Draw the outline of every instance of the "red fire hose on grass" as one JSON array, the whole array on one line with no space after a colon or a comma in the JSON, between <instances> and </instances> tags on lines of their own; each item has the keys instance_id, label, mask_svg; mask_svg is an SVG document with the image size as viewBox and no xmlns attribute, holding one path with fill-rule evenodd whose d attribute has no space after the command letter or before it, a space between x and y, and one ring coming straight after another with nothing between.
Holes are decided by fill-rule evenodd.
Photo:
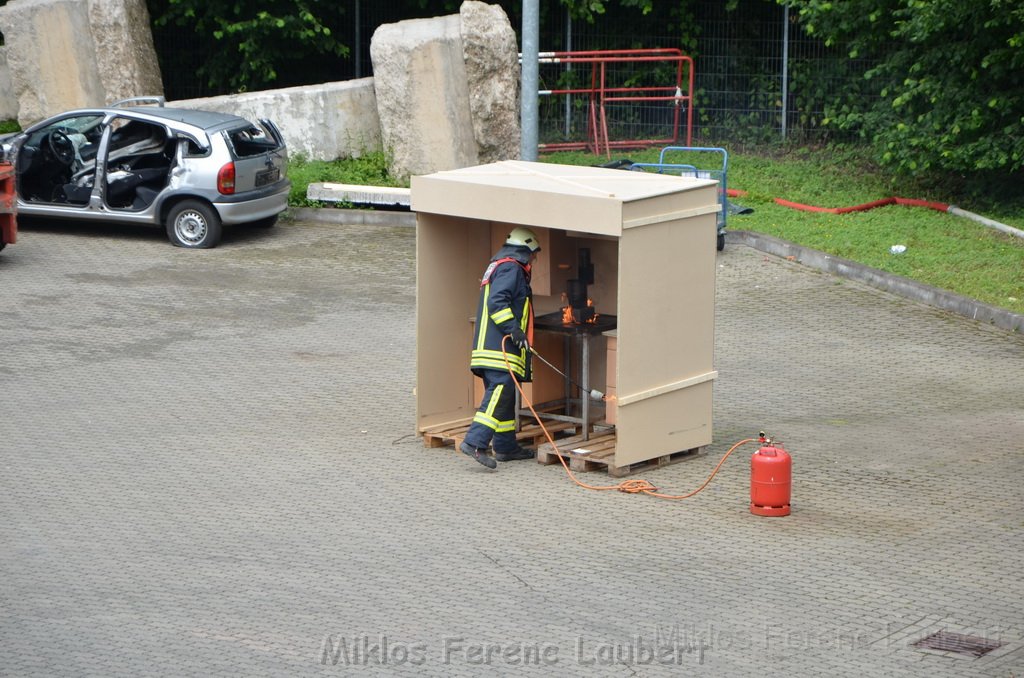
<instances>
[{"instance_id":1,"label":"red fire hose on grass","mask_svg":"<svg viewBox=\"0 0 1024 678\"><path fill-rule=\"evenodd\" d=\"M784 206L803 211L842 214L854 212L865 211L879 207L895 204L910 206L924 207L943 212L949 212L950 205L943 203L897 197L891 197L854 206L834 208L819 207L797 203L779 198L775 198L776 203Z\"/></svg>"},{"instance_id":2,"label":"red fire hose on grass","mask_svg":"<svg viewBox=\"0 0 1024 678\"><path fill-rule=\"evenodd\" d=\"M891 197L853 206L833 208L815 206L798 203L780 198L773 199L777 204L794 209L811 212L837 214L842 214L865 211L876 208L895 204L916 207L924 207L970 219L976 222L1015 237L1024 239L1024 231L949 204L916 199L897 197ZM742 197L748 193L734 189L727 189L727 195L731 197Z\"/></svg>"}]
</instances>

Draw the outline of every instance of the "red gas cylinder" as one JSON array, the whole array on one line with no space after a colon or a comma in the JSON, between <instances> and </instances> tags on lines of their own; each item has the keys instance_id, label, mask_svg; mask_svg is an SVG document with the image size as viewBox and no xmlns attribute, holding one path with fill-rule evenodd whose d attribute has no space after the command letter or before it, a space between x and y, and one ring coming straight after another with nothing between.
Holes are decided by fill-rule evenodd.
<instances>
[{"instance_id":1,"label":"red gas cylinder","mask_svg":"<svg viewBox=\"0 0 1024 678\"><path fill-rule=\"evenodd\" d=\"M756 515L767 516L785 516L790 514L791 477L792 460L790 456L780 445L776 445L767 440L765 445L752 455L751 462L750 512Z\"/></svg>"}]
</instances>

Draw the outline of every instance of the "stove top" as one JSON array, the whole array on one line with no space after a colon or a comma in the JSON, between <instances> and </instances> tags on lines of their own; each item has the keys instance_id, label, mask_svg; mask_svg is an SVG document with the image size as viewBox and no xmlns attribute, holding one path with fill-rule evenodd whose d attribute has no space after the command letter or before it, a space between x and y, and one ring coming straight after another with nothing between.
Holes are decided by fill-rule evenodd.
<instances>
[{"instance_id":1,"label":"stove top","mask_svg":"<svg viewBox=\"0 0 1024 678\"><path fill-rule=\"evenodd\" d=\"M550 313L534 317L534 330L572 334L600 334L609 330L616 329L617 323L617 316L599 313L595 323L563 324L563 316L561 311Z\"/></svg>"}]
</instances>

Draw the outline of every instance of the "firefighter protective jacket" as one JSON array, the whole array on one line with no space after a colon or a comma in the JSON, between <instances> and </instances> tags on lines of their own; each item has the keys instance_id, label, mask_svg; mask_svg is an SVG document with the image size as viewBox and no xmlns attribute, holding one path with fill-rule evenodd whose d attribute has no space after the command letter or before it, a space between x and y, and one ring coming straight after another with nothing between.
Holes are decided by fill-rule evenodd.
<instances>
[{"instance_id":1,"label":"firefighter protective jacket","mask_svg":"<svg viewBox=\"0 0 1024 678\"><path fill-rule=\"evenodd\" d=\"M480 369L508 371L502 351L502 337L511 333L514 327L518 327L529 336L532 326L532 291L530 285L529 265L531 253L528 248L515 246L504 246L495 254L482 280L480 296L476 317L475 330L470 366L473 373L480 376ZM530 355L525 349L520 349L510 340L505 343L509 364L519 380L525 382L531 381L532 374ZM500 261L510 258L514 261Z\"/></svg>"}]
</instances>

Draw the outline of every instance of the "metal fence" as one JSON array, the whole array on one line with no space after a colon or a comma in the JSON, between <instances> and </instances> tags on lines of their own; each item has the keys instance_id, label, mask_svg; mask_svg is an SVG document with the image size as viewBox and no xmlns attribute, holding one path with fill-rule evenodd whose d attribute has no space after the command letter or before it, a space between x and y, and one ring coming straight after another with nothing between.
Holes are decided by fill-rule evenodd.
<instances>
[{"instance_id":1,"label":"metal fence","mask_svg":"<svg viewBox=\"0 0 1024 678\"><path fill-rule=\"evenodd\" d=\"M655 12L644 18L634 11L628 27L605 15L592 23L570 19L566 11L554 2L542 9L541 51L566 51L653 48L680 48L695 58L694 141L706 144L753 144L786 140L813 142L838 136L823 123L831 107L875 96L866 89L864 74L872 63L849 58L843 45L827 47L822 41L806 37L795 16L773 0L741 0L736 11L727 11L721 0L694 0L688 3L655 2ZM341 80L372 75L369 47L373 31L383 23L438 14L428 8L411 10L397 2L364 0L345 4L346 15L351 18L343 37L352 49L348 57L330 64L331 79ZM155 34L169 99L226 93L212 91L194 78L195 65L186 62L203 51L189 48L189 41L201 40L178 29ZM616 139L647 139L671 136L672 104L636 102L609 108L609 135ZM540 141L554 143L586 140L588 119L585 105L552 97L541 97ZM610 82L658 85L674 77L660 64L623 64L609 74ZM579 83L584 73L568 64L557 68L546 67L541 74L541 89L567 88ZM517 33L521 25L519 1L499 0ZM682 17L677 8L685 4L689 13ZM168 62L180 61L169 76ZM281 86L313 83L283 82Z\"/></svg>"},{"instance_id":2,"label":"metal fence","mask_svg":"<svg viewBox=\"0 0 1024 678\"><path fill-rule=\"evenodd\" d=\"M868 90L864 75L873 63L848 57L845 45L826 46L823 41L806 37L794 14L770 0L760 3L742 3L757 10L752 17L725 10L723 2L704 0L693 5L692 46L683 50L695 57L695 138L702 143L754 144L779 141L815 142L843 136L823 123L831 108L852 100L876 97ZM542 32L542 50L553 44L569 50L619 49L630 47L679 47L683 36L662 31L667 21L651 22L652 31L641 36L607 32L607 25L573 21L564 16L550 16ZM651 139L664 133L670 117L666 106L635 105L618 112L619 134ZM585 135L586 117L542 102L541 139L569 141ZM619 82L635 82L647 79L666 80L666 76L641 63L616 73Z\"/></svg>"}]
</instances>

